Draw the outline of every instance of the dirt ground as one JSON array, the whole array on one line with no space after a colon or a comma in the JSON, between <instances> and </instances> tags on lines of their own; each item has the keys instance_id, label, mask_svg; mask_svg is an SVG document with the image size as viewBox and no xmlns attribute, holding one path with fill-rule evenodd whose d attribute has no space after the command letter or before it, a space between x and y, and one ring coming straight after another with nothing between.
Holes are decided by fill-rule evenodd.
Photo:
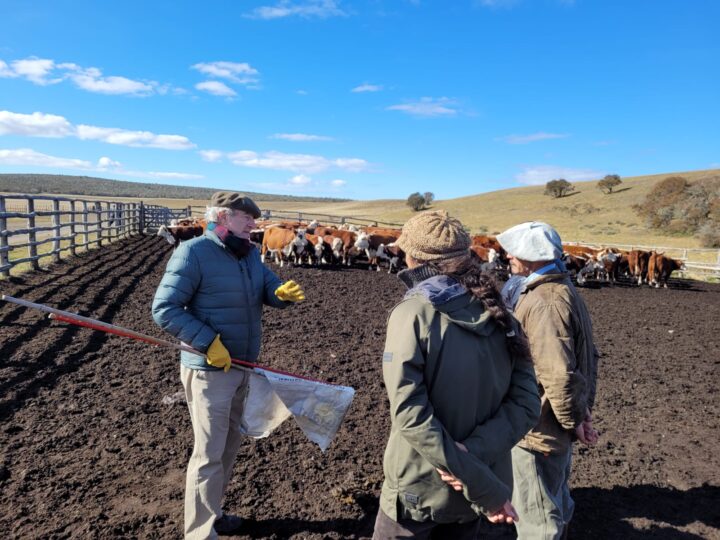
<instances>
[{"instance_id":1,"label":"dirt ground","mask_svg":"<svg viewBox=\"0 0 720 540\"><path fill-rule=\"evenodd\" d=\"M0 534L1 538L181 538L184 474L193 441L185 403L164 403L181 389L176 352L48 320L39 312L3 302L0 306ZM578 508L570 530L572 539L651 538L671 539L720 538L719 376L720 364L720 285L676 281L668 291L622 286L582 289L594 319L597 344L602 353L595 418L603 436L595 449L576 449L572 490ZM380 377L385 318L404 290L396 276L359 269L327 270L299 268L277 270L281 277L296 279L305 288L308 301L291 309L264 312L263 364L355 387L357 395L336 440L324 455L290 420L269 438L244 443L227 496L227 509L247 517L244 538L366 538L371 535L382 478L382 455L389 428L386 399ZM106 321L159 337L166 337L150 319L150 303L171 251L163 239L135 237L41 271L0 282L0 292ZM513 537L512 531L500 527L497 537Z\"/></svg>"}]
</instances>

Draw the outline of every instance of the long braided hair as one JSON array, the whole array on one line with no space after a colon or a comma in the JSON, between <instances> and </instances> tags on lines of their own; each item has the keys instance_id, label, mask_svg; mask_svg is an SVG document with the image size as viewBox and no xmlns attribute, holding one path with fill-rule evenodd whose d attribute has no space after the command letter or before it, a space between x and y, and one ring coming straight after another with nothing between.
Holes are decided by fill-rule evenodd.
<instances>
[{"instance_id":1,"label":"long braided hair","mask_svg":"<svg viewBox=\"0 0 720 540\"><path fill-rule=\"evenodd\" d=\"M476 299L480 301L493 320L505 331L508 351L514 359L531 361L531 355L527 339L512 315L505 306L494 278L480 269L482 262L474 252L469 251L467 256L455 257L426 262L426 264L438 272L453 278L466 288Z\"/></svg>"}]
</instances>

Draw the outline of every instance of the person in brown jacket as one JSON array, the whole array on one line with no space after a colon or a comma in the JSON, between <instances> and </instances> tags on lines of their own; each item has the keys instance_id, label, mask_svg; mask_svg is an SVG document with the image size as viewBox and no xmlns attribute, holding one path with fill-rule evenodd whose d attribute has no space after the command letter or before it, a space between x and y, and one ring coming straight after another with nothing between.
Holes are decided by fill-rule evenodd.
<instances>
[{"instance_id":1,"label":"person in brown jacket","mask_svg":"<svg viewBox=\"0 0 720 540\"><path fill-rule=\"evenodd\" d=\"M561 238L553 228L543 222L526 222L511 228L499 235L497 239L508 254L513 275L503 288L503 298L521 324L529 341L541 398L541 413L539 421L512 451L514 484L512 502L520 518L515 524L519 539L559 539L565 537L574 508L568 485L571 467L572 443L576 439L587 445L595 444L598 435L593 427L591 414L595 396L598 353L594 344L591 319L585 303L573 285L560 259L562 252Z\"/></svg>"}]
</instances>

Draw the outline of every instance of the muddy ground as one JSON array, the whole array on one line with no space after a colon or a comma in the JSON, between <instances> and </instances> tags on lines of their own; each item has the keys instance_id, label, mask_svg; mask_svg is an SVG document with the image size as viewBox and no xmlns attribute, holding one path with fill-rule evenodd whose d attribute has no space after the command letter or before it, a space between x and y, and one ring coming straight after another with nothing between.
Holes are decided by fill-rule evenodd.
<instances>
[{"instance_id":1,"label":"muddy ground","mask_svg":"<svg viewBox=\"0 0 720 540\"><path fill-rule=\"evenodd\" d=\"M189 418L183 402L162 403L181 389L177 354L133 341L47 320L38 312L2 302L0 309L0 537L5 538L177 538L181 536L184 473L192 442ZM676 281L668 291L623 286L582 289L594 319L597 343L603 355L595 416L602 438L597 448L576 450L572 488L578 509L570 530L572 538L720 538L719 376L720 364L720 285ZM245 442L227 496L227 509L248 517L243 538L365 538L371 535L382 477L382 455L389 426L380 370L386 315L404 290L395 276L363 270L323 270L302 268L277 270L283 278L295 278L306 290L308 302L285 311L265 310L262 363L357 388L355 400L335 442L324 455L289 421L268 439ZM166 337L150 320L150 303L171 251L163 239L136 237L37 272L0 282L2 293L89 316L159 337ZM498 529L498 537L513 537L511 530Z\"/></svg>"}]
</instances>

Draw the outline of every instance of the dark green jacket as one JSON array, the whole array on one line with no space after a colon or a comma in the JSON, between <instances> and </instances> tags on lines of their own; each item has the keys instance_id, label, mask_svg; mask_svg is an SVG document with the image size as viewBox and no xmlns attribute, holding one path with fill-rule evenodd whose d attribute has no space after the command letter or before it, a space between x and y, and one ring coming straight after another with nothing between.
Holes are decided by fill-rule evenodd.
<instances>
[{"instance_id":1,"label":"dark green jacket","mask_svg":"<svg viewBox=\"0 0 720 540\"><path fill-rule=\"evenodd\" d=\"M512 478L510 450L537 421L539 413L539 400L534 371L530 362L512 360L507 350L505 332L461 285L446 276L435 276L422 282L408 292L404 300L394 308L389 318L383 362L383 375L389 398L392 425L384 459L385 480L382 489L380 508L393 520L408 518L418 521L432 520L439 523L465 522L477 519L479 514L497 510L511 495ZM448 471L463 482L464 490L458 493L441 480L436 468ZM455 441L465 444L469 452L461 451Z\"/></svg>"}]
</instances>

